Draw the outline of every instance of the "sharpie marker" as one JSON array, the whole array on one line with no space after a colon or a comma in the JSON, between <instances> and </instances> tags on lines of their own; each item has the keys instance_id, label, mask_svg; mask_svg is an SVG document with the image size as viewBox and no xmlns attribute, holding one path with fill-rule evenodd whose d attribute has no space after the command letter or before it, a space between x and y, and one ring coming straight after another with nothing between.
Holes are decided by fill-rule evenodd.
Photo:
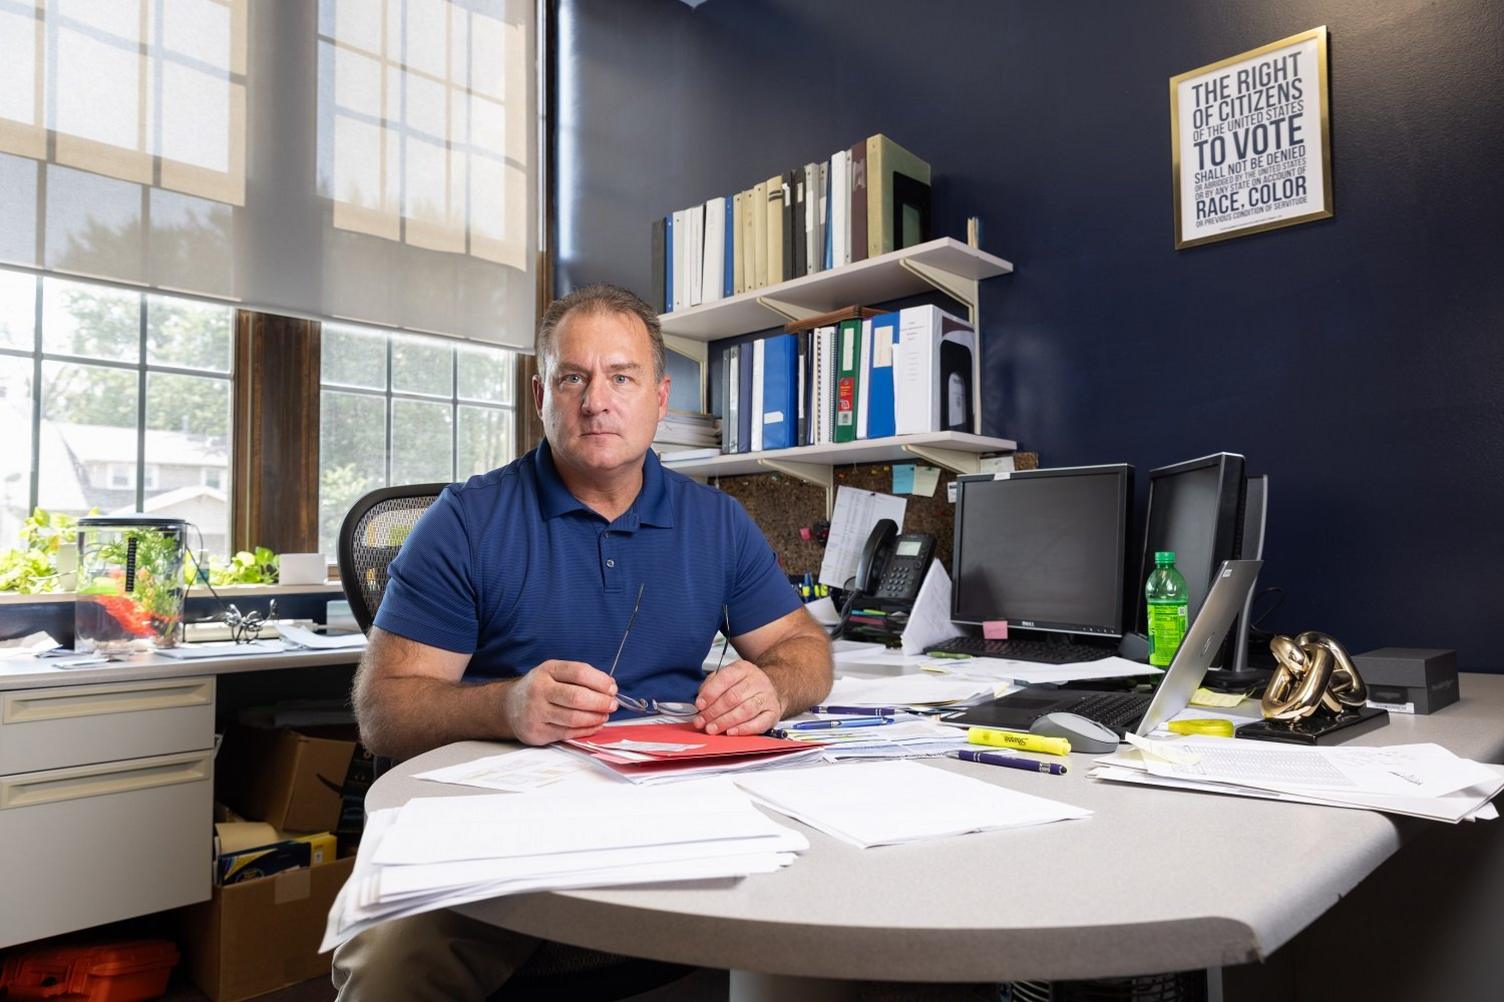
<instances>
[{"instance_id":1,"label":"sharpie marker","mask_svg":"<svg viewBox=\"0 0 1504 1002\"><path fill-rule=\"evenodd\" d=\"M1065 764L1044 762L994 752L958 750L949 753L950 756L961 760L1054 775L1064 775L1069 771Z\"/></svg>"},{"instance_id":2,"label":"sharpie marker","mask_svg":"<svg viewBox=\"0 0 1504 1002\"><path fill-rule=\"evenodd\" d=\"M846 714L860 716L892 716L906 711L901 708L891 707L866 707L831 705L818 705L810 707L810 712L826 714Z\"/></svg>"}]
</instances>

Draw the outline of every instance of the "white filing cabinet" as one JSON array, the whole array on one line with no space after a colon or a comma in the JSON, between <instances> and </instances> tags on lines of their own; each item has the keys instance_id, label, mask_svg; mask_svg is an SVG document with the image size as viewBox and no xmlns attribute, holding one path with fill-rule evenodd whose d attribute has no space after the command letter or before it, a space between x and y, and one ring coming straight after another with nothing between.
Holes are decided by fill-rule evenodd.
<instances>
[{"instance_id":1,"label":"white filing cabinet","mask_svg":"<svg viewBox=\"0 0 1504 1002\"><path fill-rule=\"evenodd\" d=\"M205 900L211 891L211 839L215 678L189 677L0 691L0 901L0 947Z\"/></svg>"}]
</instances>

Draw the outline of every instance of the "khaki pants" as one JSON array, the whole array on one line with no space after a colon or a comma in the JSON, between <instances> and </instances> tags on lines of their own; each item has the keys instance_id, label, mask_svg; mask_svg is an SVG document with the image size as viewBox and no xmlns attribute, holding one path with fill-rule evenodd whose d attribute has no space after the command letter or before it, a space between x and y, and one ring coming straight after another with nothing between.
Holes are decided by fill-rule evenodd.
<instances>
[{"instance_id":1,"label":"khaki pants","mask_svg":"<svg viewBox=\"0 0 1504 1002\"><path fill-rule=\"evenodd\" d=\"M452 1000L484 1000L498 990L533 954L543 941L460 915L452 910L443 909L386 922L361 934L334 950L332 978L340 1002L384 1002L388 1000L448 1002Z\"/></svg>"}]
</instances>

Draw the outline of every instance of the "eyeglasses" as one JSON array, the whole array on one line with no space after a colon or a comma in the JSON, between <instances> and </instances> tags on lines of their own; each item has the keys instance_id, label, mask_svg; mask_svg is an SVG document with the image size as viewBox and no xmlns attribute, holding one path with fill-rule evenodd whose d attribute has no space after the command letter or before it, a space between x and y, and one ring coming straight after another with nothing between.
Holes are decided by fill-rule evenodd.
<instances>
[{"instance_id":1,"label":"eyeglasses","mask_svg":"<svg viewBox=\"0 0 1504 1002\"><path fill-rule=\"evenodd\" d=\"M677 720L693 719L698 713L697 707L691 702L644 699L618 692L617 699L621 706L634 712L655 714ZM635 620L645 586L645 581L640 587L632 613L608 674L613 677L628 635ZM723 620L726 624L726 644L723 648L716 670L723 664L727 646L729 646L729 612L727 606L723 605Z\"/></svg>"}]
</instances>

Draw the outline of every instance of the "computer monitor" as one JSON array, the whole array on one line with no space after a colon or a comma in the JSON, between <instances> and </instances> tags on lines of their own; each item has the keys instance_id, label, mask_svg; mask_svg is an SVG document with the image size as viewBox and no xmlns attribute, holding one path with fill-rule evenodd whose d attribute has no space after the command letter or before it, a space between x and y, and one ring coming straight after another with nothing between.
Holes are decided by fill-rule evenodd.
<instances>
[{"instance_id":1,"label":"computer monitor","mask_svg":"<svg viewBox=\"0 0 1504 1002\"><path fill-rule=\"evenodd\" d=\"M1217 570L1223 561L1240 558L1239 543L1245 491L1245 457L1229 453L1220 453L1155 469L1150 472L1143 548L1135 593L1135 630L1147 633L1147 610L1143 587L1154 568L1154 553L1171 550L1176 555L1176 567L1186 579L1189 594L1188 615L1193 621L1205 600Z\"/></svg>"},{"instance_id":2,"label":"computer monitor","mask_svg":"<svg viewBox=\"0 0 1504 1002\"><path fill-rule=\"evenodd\" d=\"M1132 467L1124 464L1014 472L1005 479L966 476L958 481L954 545L955 580L952 593L952 620L966 625L1003 620L1011 627L1117 638L1122 633L1124 565Z\"/></svg>"}]
</instances>

